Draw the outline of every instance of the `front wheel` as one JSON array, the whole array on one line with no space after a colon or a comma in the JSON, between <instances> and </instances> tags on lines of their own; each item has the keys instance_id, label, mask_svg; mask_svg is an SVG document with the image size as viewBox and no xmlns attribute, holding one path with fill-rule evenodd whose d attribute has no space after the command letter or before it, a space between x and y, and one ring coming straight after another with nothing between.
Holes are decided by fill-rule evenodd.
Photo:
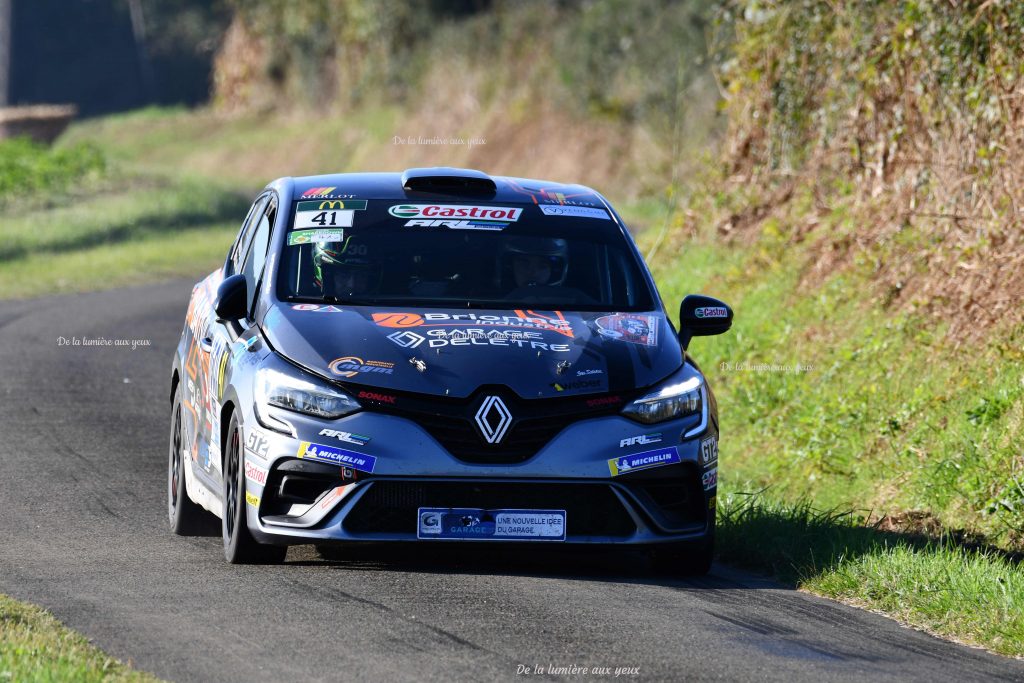
<instances>
[{"instance_id":1,"label":"front wheel","mask_svg":"<svg viewBox=\"0 0 1024 683\"><path fill-rule=\"evenodd\" d=\"M189 456L184 450L181 393L176 387L173 398L169 449L167 498L167 505L169 522L172 532L178 535L187 536L201 535L206 529L206 515L201 507L189 498L186 490L185 469L188 465L184 459Z\"/></svg>"},{"instance_id":2,"label":"front wheel","mask_svg":"<svg viewBox=\"0 0 1024 683\"><path fill-rule=\"evenodd\" d=\"M241 432L237 417L234 413L230 420L227 440L223 474L224 486L224 505L222 521L222 532L225 556L228 562L234 564L269 564L283 562L288 547L260 544L252 536L247 525L246 496L246 489L244 477L244 456L241 446Z\"/></svg>"}]
</instances>

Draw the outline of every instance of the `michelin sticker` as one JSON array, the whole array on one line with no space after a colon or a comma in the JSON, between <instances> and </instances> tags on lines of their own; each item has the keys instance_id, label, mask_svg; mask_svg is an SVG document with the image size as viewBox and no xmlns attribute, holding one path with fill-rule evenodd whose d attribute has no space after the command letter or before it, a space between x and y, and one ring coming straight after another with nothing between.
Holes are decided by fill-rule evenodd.
<instances>
[{"instance_id":1,"label":"michelin sticker","mask_svg":"<svg viewBox=\"0 0 1024 683\"><path fill-rule=\"evenodd\" d=\"M548 205L540 205L540 209L545 215L554 216L603 219L610 220L608 213L603 209L578 206Z\"/></svg>"},{"instance_id":2,"label":"michelin sticker","mask_svg":"<svg viewBox=\"0 0 1024 683\"><path fill-rule=\"evenodd\" d=\"M300 201L297 205L293 226L293 230L314 229L321 229L325 231L341 228L352 227L355 211L366 210L367 200L363 200L346 200ZM318 241L342 241L338 240L315 240ZM292 244L290 235L288 244Z\"/></svg>"},{"instance_id":3,"label":"michelin sticker","mask_svg":"<svg viewBox=\"0 0 1024 683\"><path fill-rule=\"evenodd\" d=\"M608 465L612 477L635 471L672 464L679 463L681 459L675 446L669 447L618 457L608 460Z\"/></svg>"},{"instance_id":4,"label":"michelin sticker","mask_svg":"<svg viewBox=\"0 0 1024 683\"><path fill-rule=\"evenodd\" d=\"M297 454L298 458L315 460L343 466L348 466L371 474L375 466L376 458L371 456L335 447L303 441L298 448Z\"/></svg>"}]
</instances>

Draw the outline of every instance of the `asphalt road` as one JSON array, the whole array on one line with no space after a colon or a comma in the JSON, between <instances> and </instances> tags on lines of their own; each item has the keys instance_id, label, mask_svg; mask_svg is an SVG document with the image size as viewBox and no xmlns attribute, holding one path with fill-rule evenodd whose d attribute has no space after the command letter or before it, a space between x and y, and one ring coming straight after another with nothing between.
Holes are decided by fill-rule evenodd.
<instances>
[{"instance_id":1,"label":"asphalt road","mask_svg":"<svg viewBox=\"0 0 1024 683\"><path fill-rule=\"evenodd\" d=\"M179 538L168 532L165 509L166 447L169 423L168 374L173 348L182 326L191 284L179 282L128 290L22 302L0 302L0 540L0 592L45 606L111 654L173 681L353 680L436 681L541 678L516 672L537 667L588 667L592 672L560 678L595 680L612 678L621 666L619 680L1024 680L1024 663L944 642L872 614L783 588L752 576L718 567L706 578L690 581L664 579L646 572L642 559L544 552L438 554L437 549L396 551L364 550L329 562L309 547L291 548L286 565L275 567L229 567L223 560L219 537ZM147 347L60 345L75 339L147 340ZM608 667L609 675L593 674L593 667Z\"/></svg>"}]
</instances>

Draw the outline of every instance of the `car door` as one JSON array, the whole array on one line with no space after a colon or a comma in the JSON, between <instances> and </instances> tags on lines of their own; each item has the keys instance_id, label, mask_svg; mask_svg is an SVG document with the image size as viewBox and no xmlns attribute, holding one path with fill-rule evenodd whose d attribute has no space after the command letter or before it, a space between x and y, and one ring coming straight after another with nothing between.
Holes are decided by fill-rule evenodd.
<instances>
[{"instance_id":1,"label":"car door","mask_svg":"<svg viewBox=\"0 0 1024 683\"><path fill-rule=\"evenodd\" d=\"M232 274L241 273L246 277L249 315L241 321L220 321L212 309L213 303L211 299L209 317L205 333L199 344L203 357L200 368L203 397L203 419L200 424L201 440L206 446L205 458L200 453L199 464L216 492L222 489L222 437L221 412L225 389L230 378L232 360L240 357L239 351L247 348L249 342L258 332L252 319L253 304L258 282L264 267L278 205L276 195L270 193L256 213L225 266Z\"/></svg>"},{"instance_id":2,"label":"car door","mask_svg":"<svg viewBox=\"0 0 1024 683\"><path fill-rule=\"evenodd\" d=\"M190 456L194 472L208 488L219 491L221 461L219 438L211 438L219 424L220 400L217 384L218 374L223 371L226 359L227 337L218 333L216 318L213 308L217 289L222 280L240 267L271 197L271 193L263 193L252 205L222 268L212 273L194 288L187 318L187 350L183 365L184 402L183 425L186 451Z\"/></svg>"}]
</instances>

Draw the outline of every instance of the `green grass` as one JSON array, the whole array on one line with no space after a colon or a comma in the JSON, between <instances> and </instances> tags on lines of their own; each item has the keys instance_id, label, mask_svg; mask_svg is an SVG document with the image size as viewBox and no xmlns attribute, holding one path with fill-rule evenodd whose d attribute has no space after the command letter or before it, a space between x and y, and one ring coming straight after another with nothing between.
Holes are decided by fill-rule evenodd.
<instances>
[{"instance_id":1,"label":"green grass","mask_svg":"<svg viewBox=\"0 0 1024 683\"><path fill-rule=\"evenodd\" d=\"M35 194L66 194L70 188L86 186L104 175L107 169L107 162L101 149L93 143L84 142L59 148L52 149L24 138L0 141L0 203L7 203L21 196Z\"/></svg>"},{"instance_id":2,"label":"green grass","mask_svg":"<svg viewBox=\"0 0 1024 683\"><path fill-rule=\"evenodd\" d=\"M0 680L43 682L157 682L157 678L145 673L137 671L102 652L80 635L68 629L44 610L0 595Z\"/></svg>"},{"instance_id":3,"label":"green grass","mask_svg":"<svg viewBox=\"0 0 1024 683\"><path fill-rule=\"evenodd\" d=\"M719 495L718 545L720 558L732 563L771 571L782 580L818 594L885 613L915 627L1012 656L1024 656L1024 577L1017 558L995 549L966 545L959 539L880 531L867 523L863 516L849 512L817 509L806 501L789 504L775 502L758 495Z\"/></svg>"},{"instance_id":4,"label":"green grass","mask_svg":"<svg viewBox=\"0 0 1024 683\"><path fill-rule=\"evenodd\" d=\"M63 205L45 209L31 209L16 213L8 212L0 226L0 297L8 298L121 286L174 276L199 274L214 269L222 260L251 200L236 190L194 181L142 181L135 179L94 194L73 199Z\"/></svg>"}]
</instances>

